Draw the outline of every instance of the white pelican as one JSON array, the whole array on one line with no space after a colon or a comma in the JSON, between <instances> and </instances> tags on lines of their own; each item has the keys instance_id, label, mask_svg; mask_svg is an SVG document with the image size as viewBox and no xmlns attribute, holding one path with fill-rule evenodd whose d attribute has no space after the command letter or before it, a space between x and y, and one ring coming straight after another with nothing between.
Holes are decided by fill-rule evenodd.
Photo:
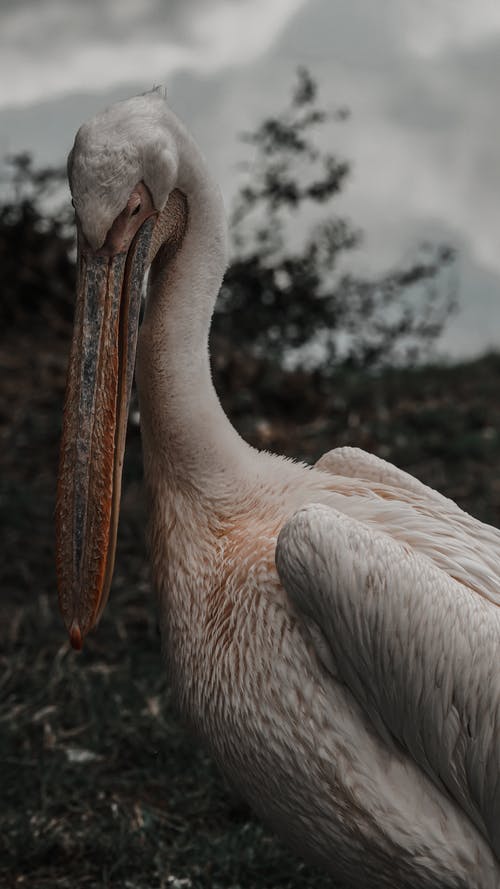
<instances>
[{"instance_id":1,"label":"white pelican","mask_svg":"<svg viewBox=\"0 0 500 889\"><path fill-rule=\"evenodd\" d=\"M68 165L79 238L78 294L64 417L57 510L58 582L61 608L73 645L78 648L104 608L112 577L127 413L133 369L141 286L145 270L151 265L145 317L138 335L137 366L146 483L151 510L150 547L165 656L180 707L208 745L223 772L267 823L302 855L354 889L497 889L500 885L500 532L468 516L457 505L393 466L360 450L343 448L329 452L313 468L252 449L238 435L223 412L211 380L207 342L212 311L227 262L227 231L221 196L194 141L157 91L113 105L79 128Z\"/></svg>"}]
</instances>

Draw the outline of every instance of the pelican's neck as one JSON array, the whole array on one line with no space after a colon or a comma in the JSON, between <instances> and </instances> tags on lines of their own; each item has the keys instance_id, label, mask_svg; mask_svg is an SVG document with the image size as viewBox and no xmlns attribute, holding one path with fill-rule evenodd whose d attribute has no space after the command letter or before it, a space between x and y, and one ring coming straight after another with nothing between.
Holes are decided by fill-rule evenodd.
<instances>
[{"instance_id":1,"label":"pelican's neck","mask_svg":"<svg viewBox=\"0 0 500 889\"><path fill-rule=\"evenodd\" d=\"M180 161L177 186L187 199L187 226L181 246L173 258L165 259L160 248L151 268L148 300L140 335L137 362L137 373L146 478L155 483L160 472L180 482L191 482L205 490L236 466L241 456L248 448L231 425L221 406L212 382L209 362L208 339L212 312L227 264L227 228L222 198L219 189L211 179L199 151L186 133L180 135L186 142L179 150Z\"/></svg>"}]
</instances>

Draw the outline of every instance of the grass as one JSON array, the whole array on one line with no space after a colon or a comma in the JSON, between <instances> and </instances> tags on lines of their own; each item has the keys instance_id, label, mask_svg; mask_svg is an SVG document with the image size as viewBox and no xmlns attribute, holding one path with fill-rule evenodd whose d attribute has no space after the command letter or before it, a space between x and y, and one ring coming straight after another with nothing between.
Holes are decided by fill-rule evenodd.
<instances>
[{"instance_id":1,"label":"grass","mask_svg":"<svg viewBox=\"0 0 500 889\"><path fill-rule=\"evenodd\" d=\"M0 817L0 886L5 887L126 887L142 889L161 887L242 887L327 886L325 880L293 859L253 818L245 805L232 797L209 759L183 726L171 706L161 661L155 623L150 609L120 591L111 614L78 657L68 648L52 605L44 594L30 605L18 608L3 640L0 677L0 783L2 798Z\"/></svg>"},{"instance_id":2,"label":"grass","mask_svg":"<svg viewBox=\"0 0 500 889\"><path fill-rule=\"evenodd\" d=\"M299 889L326 889L332 882L300 862L258 823L244 803L233 796L205 753L180 721L171 704L162 661L143 542L144 513L140 493L140 448L137 430L130 431L116 574L110 602L102 623L79 656L69 650L56 607L53 561L53 506L64 360L54 347L18 339L0 350L1 393L0 398L0 517L4 550L0 565L0 886L36 889L164 889ZM313 379L291 376L281 397L271 402L272 379L259 386L248 380L244 408L233 398L227 405L240 428L255 444L313 459L331 446L349 443L371 450L406 468L458 500L468 510L494 524L500 524L500 357L490 356L472 365L383 374L375 378L338 377L328 394L315 390Z\"/></svg>"}]
</instances>

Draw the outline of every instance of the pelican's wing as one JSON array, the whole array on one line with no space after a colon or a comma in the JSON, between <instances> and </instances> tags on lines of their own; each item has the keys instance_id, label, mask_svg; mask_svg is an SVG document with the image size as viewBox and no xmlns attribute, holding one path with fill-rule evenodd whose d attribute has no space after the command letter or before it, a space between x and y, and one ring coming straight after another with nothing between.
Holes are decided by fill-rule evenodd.
<instances>
[{"instance_id":1,"label":"pelican's wing","mask_svg":"<svg viewBox=\"0 0 500 889\"><path fill-rule=\"evenodd\" d=\"M342 512L365 523L380 527L389 535L425 555L447 574L500 606L500 530L482 522L465 512L454 502L393 465L360 449L345 447L329 451L316 463L315 468L334 477L328 504Z\"/></svg>"},{"instance_id":2,"label":"pelican's wing","mask_svg":"<svg viewBox=\"0 0 500 889\"><path fill-rule=\"evenodd\" d=\"M456 503L423 483L410 474L400 469L387 461L361 449L347 446L334 449L324 454L315 464L316 468L334 475L360 479L415 495L440 504L448 509L454 508L462 512Z\"/></svg>"},{"instance_id":3,"label":"pelican's wing","mask_svg":"<svg viewBox=\"0 0 500 889\"><path fill-rule=\"evenodd\" d=\"M450 577L424 556L379 530L324 505L314 504L295 513L282 528L276 550L276 562L280 579L304 624L311 628L320 660L344 681L379 731L389 731L439 786L444 785L488 839L500 857L500 609Z\"/></svg>"}]
</instances>

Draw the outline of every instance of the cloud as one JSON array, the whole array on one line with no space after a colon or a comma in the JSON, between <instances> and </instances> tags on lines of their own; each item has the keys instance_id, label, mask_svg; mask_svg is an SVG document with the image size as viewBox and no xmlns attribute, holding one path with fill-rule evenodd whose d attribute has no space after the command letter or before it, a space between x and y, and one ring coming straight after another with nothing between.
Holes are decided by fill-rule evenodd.
<instances>
[{"instance_id":1,"label":"cloud","mask_svg":"<svg viewBox=\"0 0 500 889\"><path fill-rule=\"evenodd\" d=\"M495 107L500 51L500 38L493 44L446 54L431 65L410 66L373 99L369 118L359 122L354 114L352 130L355 134L352 147L356 172L353 189L361 203L384 209L384 217L390 214L431 222L441 220L461 238L467 239L477 261L500 272L497 227L500 178L496 148L500 139L500 124L491 111Z\"/></svg>"},{"instance_id":2,"label":"cloud","mask_svg":"<svg viewBox=\"0 0 500 889\"><path fill-rule=\"evenodd\" d=\"M438 3L433 0L421 0L417 3L412 0L393 0L394 18L405 37L407 47L419 58L432 58L457 49L473 47L482 42L487 42L494 36L500 34L500 5L490 0L475 0L474 4L461 0L442 0Z\"/></svg>"},{"instance_id":3,"label":"cloud","mask_svg":"<svg viewBox=\"0 0 500 889\"><path fill-rule=\"evenodd\" d=\"M385 0L384 4L366 4L365 0L320 0L300 12L283 37L287 54L311 61L327 104L347 104L354 114L346 126L332 127L324 137L324 148L329 144L352 161L353 173L339 205L367 230L362 260L380 268L397 257L419 228L422 234L437 225L449 237L467 245L476 263L500 274L500 254L498 250L498 193L500 189L498 154L500 123L496 110L500 61L500 5L481 0L472 8L463 0L421 0Z\"/></svg>"},{"instance_id":4,"label":"cloud","mask_svg":"<svg viewBox=\"0 0 500 889\"><path fill-rule=\"evenodd\" d=\"M500 179L497 155L500 127L496 110L500 60L500 6L489 0L419 0L385 0L381 4L360 0L168 0L89 0L84 4L58 0L3 0L0 10L0 106L0 143L0 153L33 147L42 161L61 161L79 124L106 104L166 80L169 97L201 145L229 203L240 181L236 163L246 150L237 144L237 134L251 129L266 115L280 109L288 99L294 68L306 63L319 81L321 101L330 109L346 104L353 112L348 124L333 126L322 135L323 146L352 160L353 171L348 186L335 205L335 211L349 215L366 233L364 246L351 257L356 270L380 270L410 254L412 246L424 238L453 241L460 249L462 260L460 274L464 312L450 328L450 335L461 349L480 347L500 325L500 257L497 234ZM297 232L307 231L308 219Z\"/></svg>"},{"instance_id":5,"label":"cloud","mask_svg":"<svg viewBox=\"0 0 500 889\"><path fill-rule=\"evenodd\" d=\"M245 64L265 53L305 0L177 0L166 5L158 0L107 0L101 2L69 3L64 0L44 0L43 4L25 1L3 7L0 20L0 107L20 106L77 91L103 91L112 89L122 83L141 82L147 87L181 69L210 73L223 68Z\"/></svg>"}]
</instances>

